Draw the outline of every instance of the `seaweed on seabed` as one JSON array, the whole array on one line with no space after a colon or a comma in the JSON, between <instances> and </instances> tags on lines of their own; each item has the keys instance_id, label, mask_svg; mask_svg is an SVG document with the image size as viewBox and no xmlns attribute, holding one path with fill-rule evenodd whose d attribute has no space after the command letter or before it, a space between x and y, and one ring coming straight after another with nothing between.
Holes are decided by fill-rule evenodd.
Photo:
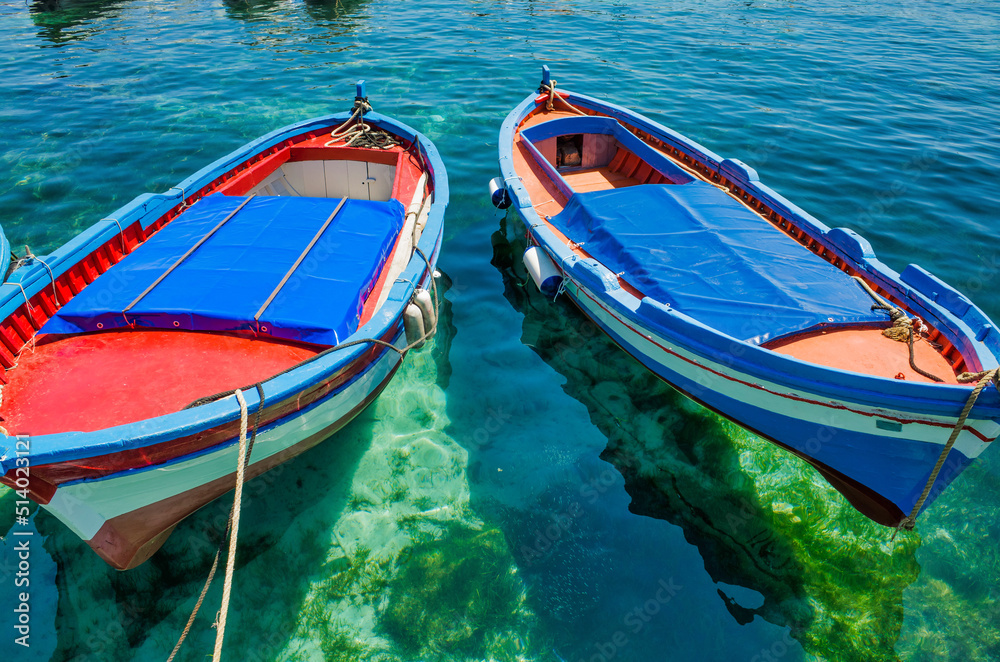
<instances>
[{"instance_id":1,"label":"seaweed on seabed","mask_svg":"<svg viewBox=\"0 0 1000 662\"><path fill-rule=\"evenodd\" d=\"M379 651L366 642L363 633L357 628L344 620L336 618L333 606L343 604L343 600L352 600L358 597L375 598L385 590L391 570L391 562L371 559L371 550L360 546L351 558L341 557L333 561L329 570L333 573L318 585L303 614L301 625L315 638L326 662L342 662L370 659Z\"/></svg>"},{"instance_id":2,"label":"seaweed on seabed","mask_svg":"<svg viewBox=\"0 0 1000 662\"><path fill-rule=\"evenodd\" d=\"M524 594L522 582L516 573L503 533L496 529L476 531L453 524L441 539L417 543L404 551L399 560L400 571L391 581L388 605L380 620L382 629L408 654L433 657L446 651L457 657L483 659L514 659L519 651L502 649L519 647L520 641L509 629L524 620Z\"/></svg>"},{"instance_id":3,"label":"seaweed on seabed","mask_svg":"<svg viewBox=\"0 0 1000 662\"><path fill-rule=\"evenodd\" d=\"M337 619L324 621L319 626L319 646L325 662L356 662L369 659L376 653L376 648L363 643L360 631Z\"/></svg>"}]
</instances>

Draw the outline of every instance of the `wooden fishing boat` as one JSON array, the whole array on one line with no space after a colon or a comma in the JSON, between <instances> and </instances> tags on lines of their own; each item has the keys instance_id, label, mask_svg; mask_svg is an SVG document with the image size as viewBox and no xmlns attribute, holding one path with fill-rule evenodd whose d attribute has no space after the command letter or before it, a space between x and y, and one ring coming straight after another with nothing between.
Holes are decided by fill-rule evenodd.
<instances>
[{"instance_id":1,"label":"wooden fishing boat","mask_svg":"<svg viewBox=\"0 0 1000 662\"><path fill-rule=\"evenodd\" d=\"M910 265L899 275L877 259L868 241L849 229L831 229L760 182L755 171L737 160L724 158L636 112L577 93L557 90L545 67L539 93L528 96L505 118L499 144L501 177L491 183L491 196L500 207L511 203L526 225L529 247L523 259L537 285L551 295L564 294L621 347L679 391L808 461L860 511L884 525L911 527L917 515L1000 433L1000 394L986 383L996 383L1000 337L993 322L964 296L918 266Z\"/></svg>"},{"instance_id":2,"label":"wooden fishing boat","mask_svg":"<svg viewBox=\"0 0 1000 662\"><path fill-rule=\"evenodd\" d=\"M256 434L245 477L254 477L323 441L364 409L388 384L407 350L433 334L435 312L430 295L449 193L445 169L433 144L408 126L370 110L361 81L353 111L300 122L259 138L195 173L164 194L142 195L47 256L25 259L0 288L0 363L4 367L1 410L6 436L0 439L0 480L47 508L115 568L130 569L153 555L183 518L234 487L241 422Z\"/></svg>"}]
</instances>

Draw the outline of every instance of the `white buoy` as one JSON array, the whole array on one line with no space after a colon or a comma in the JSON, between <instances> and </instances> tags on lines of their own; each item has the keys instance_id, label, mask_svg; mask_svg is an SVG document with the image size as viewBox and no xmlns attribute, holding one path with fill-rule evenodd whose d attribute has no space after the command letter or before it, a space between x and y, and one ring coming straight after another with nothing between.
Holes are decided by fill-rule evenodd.
<instances>
[{"instance_id":1,"label":"white buoy","mask_svg":"<svg viewBox=\"0 0 1000 662\"><path fill-rule=\"evenodd\" d=\"M403 316L404 328L407 345L414 345L414 348L418 349L423 346L424 342L422 339L425 331L422 312L416 304L410 302L405 309Z\"/></svg>"},{"instance_id":2,"label":"white buoy","mask_svg":"<svg viewBox=\"0 0 1000 662\"><path fill-rule=\"evenodd\" d=\"M414 295L413 302L421 311L424 328L424 332L429 334L428 339L433 338L436 332L436 312L434 308L432 297L429 291L422 289L418 289Z\"/></svg>"},{"instance_id":3,"label":"white buoy","mask_svg":"<svg viewBox=\"0 0 1000 662\"><path fill-rule=\"evenodd\" d=\"M495 177L489 181L489 190L491 202L497 209L507 209L511 203L511 199L509 194L506 189L504 181L501 177Z\"/></svg>"},{"instance_id":4,"label":"white buoy","mask_svg":"<svg viewBox=\"0 0 1000 662\"><path fill-rule=\"evenodd\" d=\"M531 277L540 291L547 296L555 296L559 290L563 278L556 266L544 251L537 246L532 246L526 250L523 256L523 262Z\"/></svg>"}]
</instances>

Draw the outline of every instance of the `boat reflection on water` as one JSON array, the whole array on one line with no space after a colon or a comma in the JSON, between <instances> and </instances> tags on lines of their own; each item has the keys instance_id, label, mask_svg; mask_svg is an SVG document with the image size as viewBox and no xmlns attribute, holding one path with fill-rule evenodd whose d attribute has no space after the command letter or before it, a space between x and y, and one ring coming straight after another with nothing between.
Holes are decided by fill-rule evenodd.
<instances>
[{"instance_id":1,"label":"boat reflection on water","mask_svg":"<svg viewBox=\"0 0 1000 662\"><path fill-rule=\"evenodd\" d=\"M913 536L902 536L890 546L884 529L863 517L810 466L678 394L618 347L563 297L553 302L539 292L519 259L525 248L523 224L510 214L492 236L493 264L503 275L506 299L524 315L522 341L567 380L563 390L587 407L592 422L609 440L601 456L622 474L634 514L657 518L681 527L688 542L697 547L711 578L720 585L718 592L735 621L745 625L758 616L778 626L787 626L806 651L832 659L865 659L874 654L891 659L903 622L903 591L920 573L914 553L920 542ZM731 585L755 590L764 597L755 604Z\"/></svg>"},{"instance_id":2,"label":"boat reflection on water","mask_svg":"<svg viewBox=\"0 0 1000 662\"><path fill-rule=\"evenodd\" d=\"M297 13L301 10L299 3L291 3L286 0L223 0L227 16L231 18L248 21L266 18L277 11L282 10L289 10ZM304 8L309 17L318 22L338 19L353 14L367 0L303 0Z\"/></svg>"},{"instance_id":3,"label":"boat reflection on water","mask_svg":"<svg viewBox=\"0 0 1000 662\"><path fill-rule=\"evenodd\" d=\"M316 21L325 21L336 20L355 13L362 5L366 4L367 0L304 0L306 11L311 18Z\"/></svg>"},{"instance_id":4,"label":"boat reflection on water","mask_svg":"<svg viewBox=\"0 0 1000 662\"><path fill-rule=\"evenodd\" d=\"M117 16L129 0L33 0L28 7L33 22L39 30L38 37L50 45L59 46L65 43L82 40L101 29L93 24L100 19Z\"/></svg>"},{"instance_id":5,"label":"boat reflection on water","mask_svg":"<svg viewBox=\"0 0 1000 662\"><path fill-rule=\"evenodd\" d=\"M131 0L31 0L28 6L32 21L39 28L38 37L49 47L85 39L105 29L101 24L101 19L118 17L129 4ZM222 0L226 17L242 21L254 21L266 19L278 12L285 11L297 14L302 13L318 24L333 23L355 16L367 0L303 0L302 4L286 0ZM281 32L281 25L273 25L269 28Z\"/></svg>"}]
</instances>

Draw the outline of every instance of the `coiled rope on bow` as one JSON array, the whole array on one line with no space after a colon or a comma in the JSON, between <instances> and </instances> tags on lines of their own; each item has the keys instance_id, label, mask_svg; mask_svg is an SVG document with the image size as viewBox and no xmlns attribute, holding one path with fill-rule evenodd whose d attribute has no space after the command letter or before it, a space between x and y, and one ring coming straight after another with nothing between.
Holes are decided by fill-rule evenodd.
<instances>
[{"instance_id":1,"label":"coiled rope on bow","mask_svg":"<svg viewBox=\"0 0 1000 662\"><path fill-rule=\"evenodd\" d=\"M915 364L914 349L914 343L916 339L922 339L927 331L927 327L919 317L909 318L902 309L892 305L880 296L859 276L852 276L875 302L870 309L875 310L883 310L889 314L892 325L882 331L882 335L893 340L907 343L909 351L909 365L917 373L935 382L944 382L941 378L920 368Z\"/></svg>"},{"instance_id":2,"label":"coiled rope on bow","mask_svg":"<svg viewBox=\"0 0 1000 662\"><path fill-rule=\"evenodd\" d=\"M550 84L546 85L542 83L539 88L539 93L548 94L548 98L545 106L547 111L554 110L556 99L560 102L569 110L579 115L586 116L587 114L581 111L570 103L560 95L556 93L556 87L557 81L554 79L550 79Z\"/></svg>"},{"instance_id":3,"label":"coiled rope on bow","mask_svg":"<svg viewBox=\"0 0 1000 662\"><path fill-rule=\"evenodd\" d=\"M351 115L343 124L331 132L331 139L325 143L326 148L343 141L344 146L359 147L375 149L388 149L401 144L396 138L384 130L367 124L363 119L363 115L372 110L372 106L368 103L367 99L357 99Z\"/></svg>"},{"instance_id":4,"label":"coiled rope on bow","mask_svg":"<svg viewBox=\"0 0 1000 662\"><path fill-rule=\"evenodd\" d=\"M916 518L928 497L935 482L971 411L983 389L991 382L1000 392L1000 367L990 370L974 373L964 372L955 379L962 383L970 383L976 381L976 385L971 392L946 444L943 449L932 471L920 497L909 514L899 523L892 539L902 529L910 530L914 527Z\"/></svg>"}]
</instances>

